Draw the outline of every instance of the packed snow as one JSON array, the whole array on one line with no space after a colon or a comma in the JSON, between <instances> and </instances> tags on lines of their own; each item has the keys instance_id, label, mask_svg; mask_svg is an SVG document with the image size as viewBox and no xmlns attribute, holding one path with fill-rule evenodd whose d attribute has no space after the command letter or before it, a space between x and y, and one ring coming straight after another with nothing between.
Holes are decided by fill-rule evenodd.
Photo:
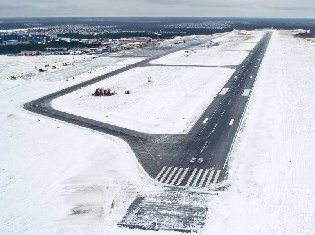
<instances>
[{"instance_id":1,"label":"packed snow","mask_svg":"<svg viewBox=\"0 0 315 235\"><path fill-rule=\"evenodd\" d=\"M73 234L73 228L69 219L83 207L96 212L102 210L97 207L100 203L98 195L100 195L102 207L110 209L114 200L115 208L111 208L111 213L123 205L119 220L123 215L124 211L129 205L118 200L133 200L134 195L140 190L148 179L128 145L120 139L94 133L88 130L68 125L39 115L35 115L24 110L21 105L31 100L61 89L78 82L83 81L140 60L142 58L101 58L79 63L63 68L40 73L33 69L35 65L40 66L48 63L52 64L65 62L67 58L60 56L30 57L13 57L1 56L0 97L0 120L1 124L0 145L0 234L6 235L17 234ZM21 74L32 73L27 79L19 75L16 80L7 79L10 74L21 75ZM93 201L86 202L84 198L97 191ZM100 66L109 65L107 70L100 69L94 64L97 59ZM104 212L108 217L112 218L109 212ZM79 75L75 70L83 72ZM121 195L119 199L115 199L117 195ZM73 80L75 73L77 77Z\"/></svg>"}]
</instances>

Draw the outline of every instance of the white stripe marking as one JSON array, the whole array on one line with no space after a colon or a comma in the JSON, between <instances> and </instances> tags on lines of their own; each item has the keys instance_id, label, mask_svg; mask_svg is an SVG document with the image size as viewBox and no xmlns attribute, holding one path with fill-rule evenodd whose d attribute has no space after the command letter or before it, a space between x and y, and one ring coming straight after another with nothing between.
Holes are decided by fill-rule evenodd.
<instances>
[{"instance_id":1,"label":"white stripe marking","mask_svg":"<svg viewBox=\"0 0 315 235\"><path fill-rule=\"evenodd\" d=\"M208 186L210 183L212 179L213 175L215 171L216 170L212 170L209 175L207 180L205 186Z\"/></svg>"},{"instance_id":2,"label":"white stripe marking","mask_svg":"<svg viewBox=\"0 0 315 235\"><path fill-rule=\"evenodd\" d=\"M214 179L213 183L216 184L220 174L221 170L218 170L214 178Z\"/></svg>"},{"instance_id":3,"label":"white stripe marking","mask_svg":"<svg viewBox=\"0 0 315 235\"><path fill-rule=\"evenodd\" d=\"M202 153L203 152L208 143L208 142L207 140L203 147L201 151L199 152Z\"/></svg>"},{"instance_id":4,"label":"white stripe marking","mask_svg":"<svg viewBox=\"0 0 315 235\"><path fill-rule=\"evenodd\" d=\"M208 169L206 170L205 170L202 178L199 184L199 187L203 187L204 182L206 178L206 177L208 174L210 170Z\"/></svg>"},{"instance_id":5,"label":"white stripe marking","mask_svg":"<svg viewBox=\"0 0 315 235\"><path fill-rule=\"evenodd\" d=\"M192 186L195 187L196 187L198 181L203 171L203 169L200 169L194 181Z\"/></svg>"},{"instance_id":6,"label":"white stripe marking","mask_svg":"<svg viewBox=\"0 0 315 235\"><path fill-rule=\"evenodd\" d=\"M192 180L194 177L194 176L196 173L198 169L196 168L195 168L192 173L189 179L188 180L187 184L186 185L186 186L190 186L190 184Z\"/></svg>"},{"instance_id":7,"label":"white stripe marking","mask_svg":"<svg viewBox=\"0 0 315 235\"><path fill-rule=\"evenodd\" d=\"M234 122L234 118L233 120L232 118L229 124L229 126L232 126Z\"/></svg>"},{"instance_id":8,"label":"white stripe marking","mask_svg":"<svg viewBox=\"0 0 315 235\"><path fill-rule=\"evenodd\" d=\"M207 118L205 118L203 122L203 124L206 124L207 123L209 119Z\"/></svg>"},{"instance_id":9,"label":"white stripe marking","mask_svg":"<svg viewBox=\"0 0 315 235\"><path fill-rule=\"evenodd\" d=\"M169 167L166 171L163 176L160 180L160 182L163 182L167 176L170 171L171 171L172 167Z\"/></svg>"},{"instance_id":10,"label":"white stripe marking","mask_svg":"<svg viewBox=\"0 0 315 235\"><path fill-rule=\"evenodd\" d=\"M157 181L163 173L167 167L165 166L164 166L155 178Z\"/></svg>"},{"instance_id":11,"label":"white stripe marking","mask_svg":"<svg viewBox=\"0 0 315 235\"><path fill-rule=\"evenodd\" d=\"M242 96L249 96L249 95L251 91L251 89L244 89Z\"/></svg>"},{"instance_id":12,"label":"white stripe marking","mask_svg":"<svg viewBox=\"0 0 315 235\"><path fill-rule=\"evenodd\" d=\"M186 168L185 170L178 181L176 185L178 185L176 186L180 185L187 173L189 169L190 168Z\"/></svg>"},{"instance_id":13,"label":"white stripe marking","mask_svg":"<svg viewBox=\"0 0 315 235\"><path fill-rule=\"evenodd\" d=\"M173 179L170 184L173 185L174 185L176 181L180 175L180 174L183 170L183 168L180 168L179 171L178 171Z\"/></svg>"},{"instance_id":14,"label":"white stripe marking","mask_svg":"<svg viewBox=\"0 0 315 235\"><path fill-rule=\"evenodd\" d=\"M224 88L220 91L219 95L224 95L228 92L229 88Z\"/></svg>"},{"instance_id":15,"label":"white stripe marking","mask_svg":"<svg viewBox=\"0 0 315 235\"><path fill-rule=\"evenodd\" d=\"M165 182L167 185L171 180L172 178L176 171L177 171L178 167L175 167L171 173L169 175L166 181Z\"/></svg>"}]
</instances>

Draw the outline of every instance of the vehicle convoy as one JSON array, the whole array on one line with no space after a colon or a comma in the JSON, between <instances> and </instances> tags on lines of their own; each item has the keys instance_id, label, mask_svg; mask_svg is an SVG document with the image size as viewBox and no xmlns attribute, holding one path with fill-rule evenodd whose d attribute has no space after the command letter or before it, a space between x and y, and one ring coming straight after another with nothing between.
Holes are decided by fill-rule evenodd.
<instances>
[{"instance_id":1,"label":"vehicle convoy","mask_svg":"<svg viewBox=\"0 0 315 235\"><path fill-rule=\"evenodd\" d=\"M94 93L95 96L111 96L116 94L115 91L109 88L107 89L101 88L97 88Z\"/></svg>"}]
</instances>

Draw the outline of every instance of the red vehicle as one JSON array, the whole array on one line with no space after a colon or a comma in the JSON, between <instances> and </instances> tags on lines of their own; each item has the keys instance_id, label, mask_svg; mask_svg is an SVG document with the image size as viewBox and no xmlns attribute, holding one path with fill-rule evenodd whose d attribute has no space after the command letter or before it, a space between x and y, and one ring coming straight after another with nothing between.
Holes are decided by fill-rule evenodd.
<instances>
[{"instance_id":1,"label":"red vehicle","mask_svg":"<svg viewBox=\"0 0 315 235\"><path fill-rule=\"evenodd\" d=\"M110 89L98 88L97 88L94 93L95 96L110 96L115 95L115 92L109 88Z\"/></svg>"}]
</instances>

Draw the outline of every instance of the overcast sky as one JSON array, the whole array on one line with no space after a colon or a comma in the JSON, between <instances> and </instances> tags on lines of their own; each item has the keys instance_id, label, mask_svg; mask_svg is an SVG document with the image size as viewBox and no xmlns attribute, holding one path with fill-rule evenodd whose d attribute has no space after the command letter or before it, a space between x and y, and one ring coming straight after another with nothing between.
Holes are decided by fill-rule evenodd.
<instances>
[{"instance_id":1,"label":"overcast sky","mask_svg":"<svg viewBox=\"0 0 315 235\"><path fill-rule=\"evenodd\" d=\"M0 17L4 17L45 16L49 17L60 16L101 16L105 17L122 16L188 16L218 17L222 16L237 17L269 17L302 18L315 18L315 0L129 0L39 0L0 0Z\"/></svg>"}]
</instances>

